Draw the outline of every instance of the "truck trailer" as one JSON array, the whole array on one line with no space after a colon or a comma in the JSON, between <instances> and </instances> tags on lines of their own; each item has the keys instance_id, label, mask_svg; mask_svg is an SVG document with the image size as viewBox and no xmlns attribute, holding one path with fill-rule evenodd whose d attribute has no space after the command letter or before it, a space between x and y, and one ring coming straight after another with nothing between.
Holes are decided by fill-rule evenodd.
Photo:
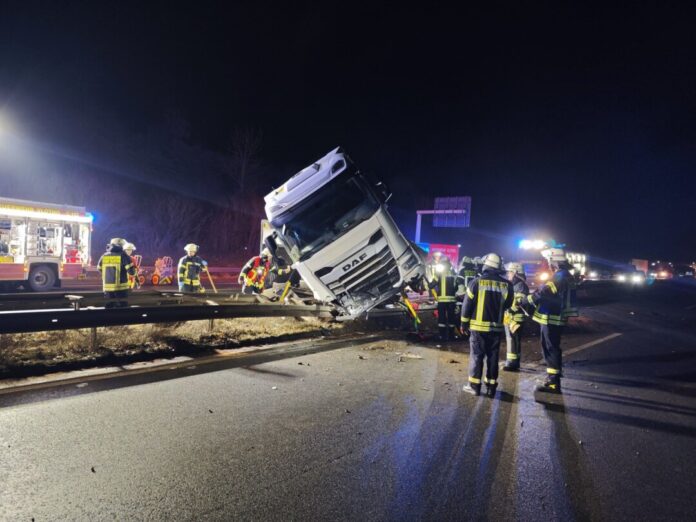
<instances>
[{"instance_id":1,"label":"truck trailer","mask_svg":"<svg viewBox=\"0 0 696 522\"><path fill-rule=\"evenodd\" d=\"M90 245L93 217L84 207L79 207L6 198L0 198L0 282L5 286L23 286L34 291L46 291L60 286L62 280L81 278L90 263Z\"/></svg>"},{"instance_id":2,"label":"truck trailer","mask_svg":"<svg viewBox=\"0 0 696 522\"><path fill-rule=\"evenodd\" d=\"M391 195L383 183L376 182L360 172L342 148L336 148L292 177L281 186L265 196L265 212L272 231L266 239L266 244L274 254L280 248L286 252L292 264L313 293L316 300L334 305L339 313L338 319L353 319L400 294L405 287L420 285L424 274L424 263L414 246L404 237L387 211L387 203Z\"/></svg>"}]
</instances>

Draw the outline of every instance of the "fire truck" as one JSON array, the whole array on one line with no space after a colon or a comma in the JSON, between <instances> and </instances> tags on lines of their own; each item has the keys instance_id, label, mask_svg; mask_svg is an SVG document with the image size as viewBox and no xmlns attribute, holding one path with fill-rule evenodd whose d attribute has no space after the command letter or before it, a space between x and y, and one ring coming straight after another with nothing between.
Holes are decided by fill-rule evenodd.
<instances>
[{"instance_id":1,"label":"fire truck","mask_svg":"<svg viewBox=\"0 0 696 522\"><path fill-rule=\"evenodd\" d=\"M0 198L0 282L5 286L21 286L34 291L46 291L60 286L62 280L77 279L83 277L90 262L90 245L93 217L85 208L5 198Z\"/></svg>"}]
</instances>

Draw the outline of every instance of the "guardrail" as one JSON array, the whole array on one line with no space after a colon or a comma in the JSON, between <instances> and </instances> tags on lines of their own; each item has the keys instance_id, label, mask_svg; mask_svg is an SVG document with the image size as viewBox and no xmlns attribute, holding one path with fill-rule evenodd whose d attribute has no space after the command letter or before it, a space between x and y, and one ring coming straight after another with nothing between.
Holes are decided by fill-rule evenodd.
<instances>
[{"instance_id":1,"label":"guardrail","mask_svg":"<svg viewBox=\"0 0 696 522\"><path fill-rule=\"evenodd\" d=\"M43 310L16 310L0 312L0 334L23 333L142 324L147 324L230 318L269 317L295 317L310 316L328 318L333 317L333 308L319 305L268 304L247 302L228 304L180 304L118 308L93 307L76 309L66 308Z\"/></svg>"}]
</instances>

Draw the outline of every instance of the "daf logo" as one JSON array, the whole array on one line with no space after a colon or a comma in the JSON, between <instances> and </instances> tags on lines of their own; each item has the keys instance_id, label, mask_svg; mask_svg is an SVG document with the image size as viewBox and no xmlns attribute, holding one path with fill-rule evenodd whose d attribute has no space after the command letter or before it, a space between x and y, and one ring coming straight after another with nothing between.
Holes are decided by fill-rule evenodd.
<instances>
[{"instance_id":1,"label":"daf logo","mask_svg":"<svg viewBox=\"0 0 696 522\"><path fill-rule=\"evenodd\" d=\"M353 260L349 263L343 266L344 273L350 270L354 267L358 265L367 257L367 253L363 253L357 258Z\"/></svg>"}]
</instances>

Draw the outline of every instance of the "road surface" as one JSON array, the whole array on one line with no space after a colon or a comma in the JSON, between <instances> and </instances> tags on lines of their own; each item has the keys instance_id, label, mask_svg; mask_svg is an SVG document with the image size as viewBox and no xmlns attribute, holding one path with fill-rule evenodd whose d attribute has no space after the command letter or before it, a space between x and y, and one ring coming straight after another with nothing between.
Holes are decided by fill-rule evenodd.
<instances>
[{"instance_id":1,"label":"road surface","mask_svg":"<svg viewBox=\"0 0 696 522\"><path fill-rule=\"evenodd\" d=\"M535 337L525 344L524 369L520 374L502 373L497 399L477 398L461 393L468 359L464 345L407 345L398 340L363 337L351 342L329 340L296 349L214 363L0 395L0 520L330 520L663 520L692 518L696 505L696 400L696 290L690 285L663 283L640 292L618 292L612 287L589 292L584 298L584 322L565 337L564 396L550 399L534 394L535 379L544 377Z\"/></svg>"}]
</instances>

